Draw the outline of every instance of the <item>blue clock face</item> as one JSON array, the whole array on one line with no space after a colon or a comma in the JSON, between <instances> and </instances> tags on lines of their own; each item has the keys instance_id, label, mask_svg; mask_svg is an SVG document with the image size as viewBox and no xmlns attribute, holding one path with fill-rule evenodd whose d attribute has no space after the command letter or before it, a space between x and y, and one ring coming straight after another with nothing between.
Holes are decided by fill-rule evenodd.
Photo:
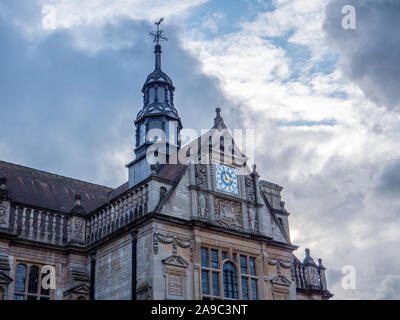
<instances>
[{"instance_id":1,"label":"blue clock face","mask_svg":"<svg viewBox=\"0 0 400 320\"><path fill-rule=\"evenodd\" d=\"M232 193L234 194L238 194L238 180L237 176L236 171L235 169L229 166L221 164L220 164L216 166L216 180L217 188L226 192Z\"/></svg>"}]
</instances>

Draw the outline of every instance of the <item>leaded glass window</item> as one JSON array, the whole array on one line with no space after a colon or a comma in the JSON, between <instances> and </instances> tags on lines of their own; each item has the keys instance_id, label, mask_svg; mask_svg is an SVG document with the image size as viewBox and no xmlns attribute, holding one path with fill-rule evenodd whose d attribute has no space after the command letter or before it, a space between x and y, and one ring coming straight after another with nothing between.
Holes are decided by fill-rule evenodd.
<instances>
[{"instance_id":1,"label":"leaded glass window","mask_svg":"<svg viewBox=\"0 0 400 320\"><path fill-rule=\"evenodd\" d=\"M241 273L243 274L247 274L247 261L246 256L240 255L240 263Z\"/></svg>"},{"instance_id":2,"label":"leaded glass window","mask_svg":"<svg viewBox=\"0 0 400 320\"><path fill-rule=\"evenodd\" d=\"M213 292L213 296L219 296L219 273L217 272L213 272L212 275L212 280Z\"/></svg>"},{"instance_id":3,"label":"leaded glass window","mask_svg":"<svg viewBox=\"0 0 400 320\"><path fill-rule=\"evenodd\" d=\"M43 289L41 285L42 280L45 275L46 274L42 274L42 267L37 265L23 264L18 264L17 266L15 275L14 300L50 300L50 289Z\"/></svg>"},{"instance_id":4,"label":"leaded glass window","mask_svg":"<svg viewBox=\"0 0 400 320\"><path fill-rule=\"evenodd\" d=\"M228 262L224 264L223 271L223 279L224 291L224 295L226 298L237 299L238 297L237 282L236 270L233 264L229 262Z\"/></svg>"},{"instance_id":5,"label":"leaded glass window","mask_svg":"<svg viewBox=\"0 0 400 320\"><path fill-rule=\"evenodd\" d=\"M257 280L253 279L251 279L252 293L252 299L254 300L258 300L257 284Z\"/></svg>"},{"instance_id":6,"label":"leaded glass window","mask_svg":"<svg viewBox=\"0 0 400 320\"><path fill-rule=\"evenodd\" d=\"M206 248L201 248L201 266L204 267L208 267L208 249Z\"/></svg>"},{"instance_id":7,"label":"leaded glass window","mask_svg":"<svg viewBox=\"0 0 400 320\"><path fill-rule=\"evenodd\" d=\"M17 266L16 273L15 288L15 292L25 292L25 288L26 270L26 266L22 264L20 264Z\"/></svg>"},{"instance_id":8,"label":"leaded glass window","mask_svg":"<svg viewBox=\"0 0 400 320\"><path fill-rule=\"evenodd\" d=\"M248 284L248 278L242 277L242 298L243 300L247 300L249 299Z\"/></svg>"},{"instance_id":9,"label":"leaded glass window","mask_svg":"<svg viewBox=\"0 0 400 320\"><path fill-rule=\"evenodd\" d=\"M202 299L213 299L217 300L226 299L241 299L246 300L259 298L257 284L258 279L257 272L256 258L237 252L231 252L232 249L222 248L221 249L213 248L201 247L200 261L201 265L201 285Z\"/></svg>"},{"instance_id":10,"label":"leaded glass window","mask_svg":"<svg viewBox=\"0 0 400 320\"><path fill-rule=\"evenodd\" d=\"M218 269L218 251L216 250L211 250L211 264L212 268L217 269Z\"/></svg>"},{"instance_id":11,"label":"leaded glass window","mask_svg":"<svg viewBox=\"0 0 400 320\"><path fill-rule=\"evenodd\" d=\"M29 274L28 287L28 293L32 293L36 294L38 290L38 281L39 283L38 274L38 267L36 266L31 266Z\"/></svg>"},{"instance_id":12,"label":"leaded glass window","mask_svg":"<svg viewBox=\"0 0 400 320\"><path fill-rule=\"evenodd\" d=\"M256 266L255 259L253 258L249 258L250 266L250 273L252 276L256 276Z\"/></svg>"},{"instance_id":13,"label":"leaded glass window","mask_svg":"<svg viewBox=\"0 0 400 320\"><path fill-rule=\"evenodd\" d=\"M209 272L204 270L201 272L202 276L202 293L208 295L209 293L209 281L208 276Z\"/></svg>"}]
</instances>

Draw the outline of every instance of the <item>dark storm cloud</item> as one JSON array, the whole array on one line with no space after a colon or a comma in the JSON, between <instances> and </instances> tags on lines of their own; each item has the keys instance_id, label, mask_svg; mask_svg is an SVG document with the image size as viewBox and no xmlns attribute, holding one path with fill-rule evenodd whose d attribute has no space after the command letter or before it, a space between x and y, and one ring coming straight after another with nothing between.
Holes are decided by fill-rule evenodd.
<instances>
[{"instance_id":1,"label":"dark storm cloud","mask_svg":"<svg viewBox=\"0 0 400 320\"><path fill-rule=\"evenodd\" d=\"M142 104L141 89L146 77L154 68L154 46L147 33L155 27L151 24L143 21L121 20L110 25L78 27L55 32L39 42L32 41L4 15L0 15L0 90L1 133L0 145L6 145L8 151L0 149L0 159L18 163L98 183L115 186L125 181L123 165L133 159L133 122ZM218 89L217 81L201 73L199 62L182 49L179 39L179 28L168 25L167 30L170 41L163 45L163 69L173 80L176 87L176 103L185 127L202 128L211 127L216 105L229 105ZM86 46L104 46L96 53L77 48L77 38ZM126 156L122 163L112 156L119 153ZM14 7L14 15L19 13Z\"/></svg>"},{"instance_id":2,"label":"dark storm cloud","mask_svg":"<svg viewBox=\"0 0 400 320\"><path fill-rule=\"evenodd\" d=\"M377 299L388 300L399 300L400 298L400 277L398 276L392 275L388 275L382 280L377 289Z\"/></svg>"},{"instance_id":3,"label":"dark storm cloud","mask_svg":"<svg viewBox=\"0 0 400 320\"><path fill-rule=\"evenodd\" d=\"M380 177L380 183L378 188L382 193L391 195L395 195L398 197L400 194L400 160L397 160L386 165L384 168Z\"/></svg>"},{"instance_id":4,"label":"dark storm cloud","mask_svg":"<svg viewBox=\"0 0 400 320\"><path fill-rule=\"evenodd\" d=\"M340 51L340 66L345 75L359 86L367 97L378 104L390 109L400 109L400 86L399 82L400 68L399 58L400 54L400 2L396 0L331 0L326 9L326 19L324 25L328 40ZM356 30L346 30L342 28L342 20L344 16L341 9L345 5L353 5L356 10Z\"/></svg>"}]
</instances>

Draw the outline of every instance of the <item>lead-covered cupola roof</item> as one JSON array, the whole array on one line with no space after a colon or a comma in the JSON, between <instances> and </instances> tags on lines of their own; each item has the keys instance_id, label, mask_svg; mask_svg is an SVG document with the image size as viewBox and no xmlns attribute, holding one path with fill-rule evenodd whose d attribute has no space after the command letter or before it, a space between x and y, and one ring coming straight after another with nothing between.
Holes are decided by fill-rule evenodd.
<instances>
[{"instance_id":1,"label":"lead-covered cupola roof","mask_svg":"<svg viewBox=\"0 0 400 320\"><path fill-rule=\"evenodd\" d=\"M162 51L159 42L162 40L167 40L163 33L163 30L159 30L159 24L163 21L156 22L157 30L150 33L156 43L154 51L155 57L155 70L148 75L142 89L143 97L143 107L137 115L136 123L146 117L165 116L177 120L179 124L179 127L182 127L180 118L176 109L174 106L174 92L175 88L171 79L166 73L162 71L161 64L161 55Z\"/></svg>"},{"instance_id":2,"label":"lead-covered cupola roof","mask_svg":"<svg viewBox=\"0 0 400 320\"><path fill-rule=\"evenodd\" d=\"M155 47L155 51L154 52L156 56L155 70L148 75L142 89L143 94L144 93L147 86L156 83L166 84L170 85L174 90L175 88L171 79L166 73L161 70L161 47L158 43ZM157 56L157 55L160 55L159 60Z\"/></svg>"}]
</instances>

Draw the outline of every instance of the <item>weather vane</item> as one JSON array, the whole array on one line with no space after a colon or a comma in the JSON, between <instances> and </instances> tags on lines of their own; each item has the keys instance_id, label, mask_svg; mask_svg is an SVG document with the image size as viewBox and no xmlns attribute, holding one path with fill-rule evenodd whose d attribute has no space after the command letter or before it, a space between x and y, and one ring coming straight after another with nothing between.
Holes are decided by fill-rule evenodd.
<instances>
[{"instance_id":1,"label":"weather vane","mask_svg":"<svg viewBox=\"0 0 400 320\"><path fill-rule=\"evenodd\" d=\"M163 35L163 30L160 30L159 27L161 23L162 23L164 19L162 18L157 22L154 23L157 25L157 30L155 31L150 32L149 34L153 37L153 41L159 44L160 41L168 41L168 39L167 37Z\"/></svg>"}]
</instances>

